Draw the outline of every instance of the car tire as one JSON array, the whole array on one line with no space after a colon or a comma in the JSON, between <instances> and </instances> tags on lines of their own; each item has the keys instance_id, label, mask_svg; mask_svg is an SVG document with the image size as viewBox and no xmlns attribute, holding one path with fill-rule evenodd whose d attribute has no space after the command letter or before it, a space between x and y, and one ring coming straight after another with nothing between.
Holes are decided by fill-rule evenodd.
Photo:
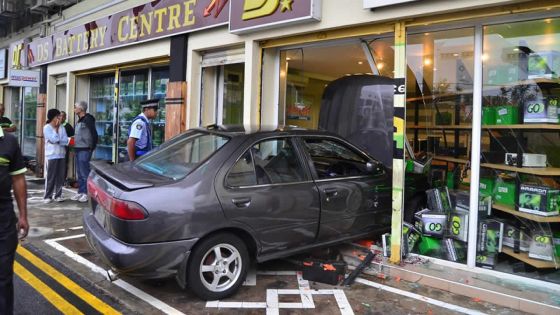
<instances>
[{"instance_id":1,"label":"car tire","mask_svg":"<svg viewBox=\"0 0 560 315\"><path fill-rule=\"evenodd\" d=\"M217 300L225 298L235 293L245 280L250 262L248 251L244 242L238 237L229 233L219 233L211 236L203 240L197 245L192 254L187 270L187 282L190 289L193 293L202 299L207 300Z\"/></svg>"},{"instance_id":2,"label":"car tire","mask_svg":"<svg viewBox=\"0 0 560 315\"><path fill-rule=\"evenodd\" d=\"M416 212L421 210L425 208L427 204L427 200L425 194L419 194L414 196L411 200L406 202L405 207L404 215L402 220L411 224L414 224L414 215Z\"/></svg>"}]
</instances>

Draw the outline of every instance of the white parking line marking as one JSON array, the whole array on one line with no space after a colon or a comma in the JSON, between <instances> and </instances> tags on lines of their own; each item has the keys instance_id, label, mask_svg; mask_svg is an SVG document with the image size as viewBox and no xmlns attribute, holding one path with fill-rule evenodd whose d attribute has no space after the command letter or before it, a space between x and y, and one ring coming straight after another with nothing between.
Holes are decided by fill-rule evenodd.
<instances>
[{"instance_id":1,"label":"white parking line marking","mask_svg":"<svg viewBox=\"0 0 560 315\"><path fill-rule=\"evenodd\" d=\"M313 295L334 295L336 301L342 315L354 315L353 311L349 303L343 290L334 289L332 290L312 290L308 281L302 278L302 273L293 271L256 271L260 275L296 275L298 283L299 289L267 289L266 294L266 302L232 302L210 301L206 303L206 308L230 308L234 309L245 308L257 308L266 309L266 315L278 315L280 309L315 309L315 304L313 299ZM279 302L279 295L300 295L302 302Z\"/></svg>"},{"instance_id":2,"label":"white parking line marking","mask_svg":"<svg viewBox=\"0 0 560 315\"><path fill-rule=\"evenodd\" d=\"M422 301L444 308L454 311L466 314L479 315L486 314L473 309L466 308L456 305L437 300L424 296L381 284L361 278L357 278L355 281L362 284L379 289L405 296Z\"/></svg>"},{"instance_id":3,"label":"white parking line marking","mask_svg":"<svg viewBox=\"0 0 560 315\"><path fill-rule=\"evenodd\" d=\"M120 279L112 282L112 283L128 292L167 314L178 315L185 315L184 313L139 289ZM84 265L93 271L102 275L109 281L107 271L65 247L57 242L63 240L84 237L84 233L79 235L69 236L55 239L45 240L46 243L52 247L62 252L66 255L79 263Z\"/></svg>"}]
</instances>

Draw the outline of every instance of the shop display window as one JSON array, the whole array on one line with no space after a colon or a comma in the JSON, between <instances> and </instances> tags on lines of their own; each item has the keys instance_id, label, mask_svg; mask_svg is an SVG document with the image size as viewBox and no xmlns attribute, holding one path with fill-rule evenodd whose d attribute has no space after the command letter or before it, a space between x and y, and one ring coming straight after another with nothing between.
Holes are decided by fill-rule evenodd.
<instances>
[{"instance_id":1,"label":"shop display window","mask_svg":"<svg viewBox=\"0 0 560 315\"><path fill-rule=\"evenodd\" d=\"M36 118L37 112L37 98L38 88L25 87L23 90L23 95L24 101L23 108L22 141L22 152L25 157L33 161L36 157L36 126L37 122Z\"/></svg>"},{"instance_id":2,"label":"shop display window","mask_svg":"<svg viewBox=\"0 0 560 315\"><path fill-rule=\"evenodd\" d=\"M94 159L106 160L111 161L113 154L113 125L114 83L114 74L106 74L108 75L95 76L91 77L90 82L89 104L89 108L88 112L96 118L96 128L98 135L98 142L97 147L94 153Z\"/></svg>"},{"instance_id":3,"label":"shop display window","mask_svg":"<svg viewBox=\"0 0 560 315\"><path fill-rule=\"evenodd\" d=\"M134 118L142 112L140 102L148 99L159 98L159 108L157 117L152 121L152 138L154 147L161 145L165 138L165 97L169 80L169 67L160 67L120 72L119 88L118 130L113 130L114 118L114 84L115 78L114 73L90 77L90 112L96 119L96 126L99 137L97 148L94 155L95 159L112 161L115 144L113 138L117 132L117 161L121 162L127 160L127 150L126 146L129 128Z\"/></svg>"},{"instance_id":4,"label":"shop display window","mask_svg":"<svg viewBox=\"0 0 560 315\"><path fill-rule=\"evenodd\" d=\"M226 125L239 125L243 123L244 85L244 79L245 63L232 63L224 65L204 67L202 70L202 86L201 109L201 125L207 125L216 123Z\"/></svg>"},{"instance_id":5,"label":"shop display window","mask_svg":"<svg viewBox=\"0 0 560 315\"><path fill-rule=\"evenodd\" d=\"M21 126L20 122L21 114L21 95L20 88L16 88L12 87L13 88L6 88L9 92L9 100L7 106L9 106L9 112L7 107L6 112L7 116L12 122L16 126L16 130L13 134L17 137L18 141L21 141Z\"/></svg>"},{"instance_id":6,"label":"shop display window","mask_svg":"<svg viewBox=\"0 0 560 315\"><path fill-rule=\"evenodd\" d=\"M405 251L466 264L468 244L469 194L469 185L466 166L471 154L472 140L471 135L473 99L474 47L474 27L450 30L412 34L407 35L406 57L407 61L407 138L409 150L407 155L407 177L425 176L431 188L425 192L421 191L415 196L404 196L408 199L418 197L417 209L405 208L405 227L406 241Z\"/></svg>"},{"instance_id":7,"label":"shop display window","mask_svg":"<svg viewBox=\"0 0 560 315\"><path fill-rule=\"evenodd\" d=\"M483 26L483 67L480 193L481 199L488 200L491 205L489 211L478 217L477 266L551 282L560 283L560 229L560 130L558 104L560 97L560 52L556 51L560 37L560 18L551 18L530 21Z\"/></svg>"}]
</instances>

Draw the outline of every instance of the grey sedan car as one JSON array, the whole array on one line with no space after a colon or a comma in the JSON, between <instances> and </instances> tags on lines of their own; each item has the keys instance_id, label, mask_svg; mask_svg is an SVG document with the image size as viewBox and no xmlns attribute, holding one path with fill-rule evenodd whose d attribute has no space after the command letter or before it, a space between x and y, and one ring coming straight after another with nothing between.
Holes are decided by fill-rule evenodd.
<instances>
[{"instance_id":1,"label":"grey sedan car","mask_svg":"<svg viewBox=\"0 0 560 315\"><path fill-rule=\"evenodd\" d=\"M146 278L175 277L182 288L188 287L202 299L215 300L232 295L244 281L251 260L264 261L283 257L361 237L389 229L391 217L391 171L358 148L332 133L289 128L249 132L240 127L230 128L213 126L208 128L192 129L169 141L154 151L133 162L112 165L102 162L93 162L88 184L90 206L83 215L85 233L90 246L117 273Z\"/></svg>"}]
</instances>

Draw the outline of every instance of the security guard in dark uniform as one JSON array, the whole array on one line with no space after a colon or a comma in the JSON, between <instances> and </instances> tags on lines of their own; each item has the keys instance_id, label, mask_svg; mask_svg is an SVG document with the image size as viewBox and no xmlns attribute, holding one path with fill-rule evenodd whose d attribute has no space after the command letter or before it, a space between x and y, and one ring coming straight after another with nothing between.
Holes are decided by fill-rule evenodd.
<instances>
[{"instance_id":1,"label":"security guard in dark uniform","mask_svg":"<svg viewBox=\"0 0 560 315\"><path fill-rule=\"evenodd\" d=\"M142 108L142 113L135 117L129 130L129 137L127 142L128 156L131 162L132 161L148 152L152 149L152 133L149 120L156 118L159 104L159 99L151 99L140 103Z\"/></svg>"},{"instance_id":2,"label":"security guard in dark uniform","mask_svg":"<svg viewBox=\"0 0 560 315\"><path fill-rule=\"evenodd\" d=\"M20 239L27 235L29 227L27 220L27 191L25 177L26 168L24 164L24 160L16 138L10 134L5 134L0 127L0 314L13 314L14 291L13 284L13 269L15 254L18 243L18 231ZM11 192L12 186L19 211L19 221L14 212Z\"/></svg>"}]
</instances>

